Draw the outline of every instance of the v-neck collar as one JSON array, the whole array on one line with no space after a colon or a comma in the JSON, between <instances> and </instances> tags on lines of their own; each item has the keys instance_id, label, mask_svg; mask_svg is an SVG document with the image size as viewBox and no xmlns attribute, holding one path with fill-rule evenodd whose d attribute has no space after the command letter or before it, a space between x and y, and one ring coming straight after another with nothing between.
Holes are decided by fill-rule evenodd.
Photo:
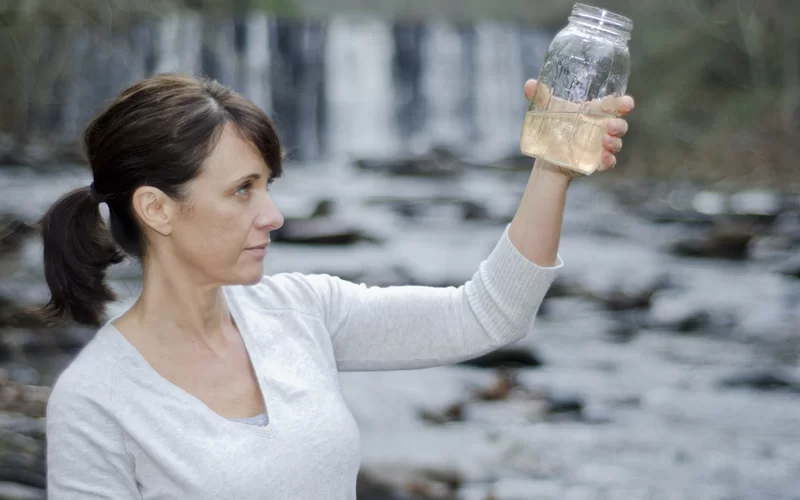
<instances>
[{"instance_id":1,"label":"v-neck collar","mask_svg":"<svg viewBox=\"0 0 800 500\"><path fill-rule=\"evenodd\" d=\"M270 405L265 386L262 381L262 377L258 370L259 364L254 355L258 351L254 347L245 326L245 322L240 318L238 309L232 302L226 287L222 287L223 294L237 330L242 338L249 361L253 369L268 419L265 426L257 426L240 421L244 419L231 419L223 416L212 409L204 402L186 390L170 381L159 373L147 360L142 354L113 323L123 315L120 314L109 319L101 329L107 331L118 344L142 366L142 370L150 378L166 388L188 403L211 415L214 419L219 419L229 424L252 429L261 433L272 433L275 424L270 417Z\"/></svg>"}]
</instances>

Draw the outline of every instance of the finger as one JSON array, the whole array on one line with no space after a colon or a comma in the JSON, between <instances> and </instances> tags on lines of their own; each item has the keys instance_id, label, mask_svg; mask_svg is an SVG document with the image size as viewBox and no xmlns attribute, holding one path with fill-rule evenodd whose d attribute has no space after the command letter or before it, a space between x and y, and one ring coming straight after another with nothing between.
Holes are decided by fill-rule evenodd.
<instances>
[{"instance_id":1,"label":"finger","mask_svg":"<svg viewBox=\"0 0 800 500\"><path fill-rule=\"evenodd\" d=\"M622 116L626 115L632 111L635 106L634 100L631 96L625 95L627 96L622 96L619 100L617 109L618 111L618 116Z\"/></svg>"},{"instance_id":2,"label":"finger","mask_svg":"<svg viewBox=\"0 0 800 500\"><path fill-rule=\"evenodd\" d=\"M537 81L533 79L530 79L525 82L524 87L524 94L527 100L530 101L532 100L537 86Z\"/></svg>"},{"instance_id":3,"label":"finger","mask_svg":"<svg viewBox=\"0 0 800 500\"><path fill-rule=\"evenodd\" d=\"M616 158L613 154L606 150L604 150L601 155L601 165L598 170L607 170L614 167L616 164Z\"/></svg>"},{"instance_id":4,"label":"finger","mask_svg":"<svg viewBox=\"0 0 800 500\"><path fill-rule=\"evenodd\" d=\"M609 95L599 99L595 99L583 103L583 112L591 114L618 116L619 98L614 95Z\"/></svg>"},{"instance_id":5,"label":"finger","mask_svg":"<svg viewBox=\"0 0 800 500\"><path fill-rule=\"evenodd\" d=\"M603 148L613 154L617 153L621 150L622 146L622 138L614 137L609 135L605 135L603 139Z\"/></svg>"},{"instance_id":6,"label":"finger","mask_svg":"<svg viewBox=\"0 0 800 500\"><path fill-rule=\"evenodd\" d=\"M551 88L544 84L530 78L525 85L525 94L529 101L533 100L535 104L540 110L557 111L578 111L580 105L562 99L558 99L552 96Z\"/></svg>"},{"instance_id":7,"label":"finger","mask_svg":"<svg viewBox=\"0 0 800 500\"><path fill-rule=\"evenodd\" d=\"M607 124L607 131L608 135L615 137L623 137L627 133L628 129L628 124L626 120L617 118L619 119L610 119Z\"/></svg>"},{"instance_id":8,"label":"finger","mask_svg":"<svg viewBox=\"0 0 800 500\"><path fill-rule=\"evenodd\" d=\"M632 96L617 96L613 94L599 99L592 100L585 103L585 112L592 114L598 114L614 116L618 117L623 116L631 112L634 107L634 102Z\"/></svg>"}]
</instances>

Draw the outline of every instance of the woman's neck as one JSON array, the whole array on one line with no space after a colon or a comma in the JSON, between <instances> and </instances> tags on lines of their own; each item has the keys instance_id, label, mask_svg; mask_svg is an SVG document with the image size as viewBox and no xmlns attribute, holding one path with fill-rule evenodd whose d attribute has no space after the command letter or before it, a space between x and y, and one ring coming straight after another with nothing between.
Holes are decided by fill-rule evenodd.
<instances>
[{"instance_id":1,"label":"woman's neck","mask_svg":"<svg viewBox=\"0 0 800 500\"><path fill-rule=\"evenodd\" d=\"M204 345L210 348L224 347L227 343L233 324L221 287L215 284L204 283L187 273L179 266L165 266L153 261L146 263L144 267L143 288L140 297L126 314L131 322L137 325L143 331L152 332L160 337L159 343L170 344L184 344L188 342Z\"/></svg>"}]
</instances>

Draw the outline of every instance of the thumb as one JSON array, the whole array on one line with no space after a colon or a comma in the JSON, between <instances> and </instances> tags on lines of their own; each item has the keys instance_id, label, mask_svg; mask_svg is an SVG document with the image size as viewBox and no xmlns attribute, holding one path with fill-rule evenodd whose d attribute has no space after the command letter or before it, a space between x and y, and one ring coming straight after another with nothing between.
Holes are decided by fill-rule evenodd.
<instances>
[{"instance_id":1,"label":"thumb","mask_svg":"<svg viewBox=\"0 0 800 500\"><path fill-rule=\"evenodd\" d=\"M537 80L530 79L525 82L524 87L524 95L529 102L533 98L536 88L538 84Z\"/></svg>"}]
</instances>

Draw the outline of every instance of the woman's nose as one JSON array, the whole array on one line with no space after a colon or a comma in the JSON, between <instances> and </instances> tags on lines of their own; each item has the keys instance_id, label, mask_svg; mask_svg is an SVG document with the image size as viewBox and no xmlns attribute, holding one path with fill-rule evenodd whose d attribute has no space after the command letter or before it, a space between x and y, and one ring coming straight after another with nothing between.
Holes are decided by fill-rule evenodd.
<instances>
[{"instance_id":1,"label":"woman's nose","mask_svg":"<svg viewBox=\"0 0 800 500\"><path fill-rule=\"evenodd\" d=\"M284 223L284 217L270 197L266 194L264 202L261 208L261 212L259 218L259 227L267 228L270 231L279 229Z\"/></svg>"}]
</instances>

